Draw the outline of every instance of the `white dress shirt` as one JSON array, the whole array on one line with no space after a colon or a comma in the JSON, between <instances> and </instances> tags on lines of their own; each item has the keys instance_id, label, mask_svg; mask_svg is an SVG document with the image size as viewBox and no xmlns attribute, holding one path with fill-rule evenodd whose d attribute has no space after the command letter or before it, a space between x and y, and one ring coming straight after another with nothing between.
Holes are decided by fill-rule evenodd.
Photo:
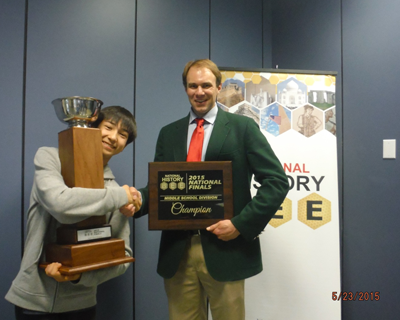
<instances>
[{"instance_id":1,"label":"white dress shirt","mask_svg":"<svg viewBox=\"0 0 400 320\"><path fill-rule=\"evenodd\" d=\"M206 121L204 121L204 137L201 160L204 161L208 145L214 125L218 111L218 107L215 103L215 106L202 118ZM187 143L187 151L188 153L190 143L191 141L192 135L197 126L195 119L199 117L194 113L192 109L190 109L190 114L188 130Z\"/></svg>"}]
</instances>

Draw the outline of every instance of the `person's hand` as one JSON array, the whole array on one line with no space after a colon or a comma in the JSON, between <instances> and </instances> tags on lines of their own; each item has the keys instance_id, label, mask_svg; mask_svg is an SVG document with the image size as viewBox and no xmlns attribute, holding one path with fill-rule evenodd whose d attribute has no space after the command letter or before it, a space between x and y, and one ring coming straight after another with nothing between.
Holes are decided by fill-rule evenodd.
<instances>
[{"instance_id":1,"label":"person's hand","mask_svg":"<svg viewBox=\"0 0 400 320\"><path fill-rule=\"evenodd\" d=\"M45 269L46 275L53 278L58 282L75 281L80 279L81 275L82 274L70 275L71 276L66 275L62 275L59 271L59 268L63 265L60 263L55 262L48 265L47 266Z\"/></svg>"},{"instance_id":2,"label":"person's hand","mask_svg":"<svg viewBox=\"0 0 400 320\"><path fill-rule=\"evenodd\" d=\"M241 234L240 233L235 227L230 220L223 220L206 228L206 230L211 232L217 236L219 240L227 241L232 240L239 236Z\"/></svg>"},{"instance_id":3,"label":"person's hand","mask_svg":"<svg viewBox=\"0 0 400 320\"><path fill-rule=\"evenodd\" d=\"M126 204L133 204L133 199L132 195L130 191L130 187L128 185L124 185L123 184L122 189L123 187L126 193L128 198L128 203Z\"/></svg>"},{"instance_id":4,"label":"person's hand","mask_svg":"<svg viewBox=\"0 0 400 320\"><path fill-rule=\"evenodd\" d=\"M130 187L129 189L133 200L133 205L135 206L135 210L136 212L140 210L142 203L141 193L134 187Z\"/></svg>"},{"instance_id":5,"label":"person's hand","mask_svg":"<svg viewBox=\"0 0 400 320\"><path fill-rule=\"evenodd\" d=\"M125 216L129 218L134 216L135 211L135 206L132 204L127 204L119 209L120 212Z\"/></svg>"},{"instance_id":6,"label":"person's hand","mask_svg":"<svg viewBox=\"0 0 400 320\"><path fill-rule=\"evenodd\" d=\"M119 210L122 214L129 218L134 216L134 213L140 210L142 204L141 195L139 191L138 192L136 188L127 186L128 185L124 185L123 187L127 193L129 203L124 206L122 206Z\"/></svg>"}]
</instances>

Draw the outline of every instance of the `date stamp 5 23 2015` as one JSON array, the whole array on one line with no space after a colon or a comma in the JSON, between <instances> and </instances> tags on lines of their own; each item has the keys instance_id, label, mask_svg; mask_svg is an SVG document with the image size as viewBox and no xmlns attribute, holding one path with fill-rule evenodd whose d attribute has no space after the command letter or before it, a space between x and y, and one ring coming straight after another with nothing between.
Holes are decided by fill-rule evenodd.
<instances>
[{"instance_id":1,"label":"date stamp 5 23 2015","mask_svg":"<svg viewBox=\"0 0 400 320\"><path fill-rule=\"evenodd\" d=\"M380 293L379 291L371 292L366 292L368 291L362 292L353 292L349 291L337 292L333 291L335 292L332 292L332 300L335 301L341 301L339 300L346 301L379 301L380 299Z\"/></svg>"}]
</instances>

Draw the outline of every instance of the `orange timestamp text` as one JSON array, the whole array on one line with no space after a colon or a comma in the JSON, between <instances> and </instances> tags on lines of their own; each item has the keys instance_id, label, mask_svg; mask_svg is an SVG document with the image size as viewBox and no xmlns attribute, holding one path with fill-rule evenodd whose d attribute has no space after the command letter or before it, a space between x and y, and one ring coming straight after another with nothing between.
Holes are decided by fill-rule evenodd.
<instances>
[{"instance_id":1,"label":"orange timestamp text","mask_svg":"<svg viewBox=\"0 0 400 320\"><path fill-rule=\"evenodd\" d=\"M364 291L366 292L358 291L354 292L348 291L338 292L334 291L333 293L332 291L332 300L335 301L341 301L339 300L346 301L379 301L380 299L380 292L378 291L370 291L372 292Z\"/></svg>"}]
</instances>

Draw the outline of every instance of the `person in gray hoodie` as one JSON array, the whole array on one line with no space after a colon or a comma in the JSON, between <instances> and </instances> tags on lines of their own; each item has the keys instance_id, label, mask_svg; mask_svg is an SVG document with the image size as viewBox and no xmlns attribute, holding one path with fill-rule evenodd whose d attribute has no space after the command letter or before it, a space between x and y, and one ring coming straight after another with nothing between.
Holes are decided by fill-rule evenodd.
<instances>
[{"instance_id":1,"label":"person in gray hoodie","mask_svg":"<svg viewBox=\"0 0 400 320\"><path fill-rule=\"evenodd\" d=\"M133 141L137 134L135 119L129 111L119 106L113 106L102 109L97 120L91 126L100 128L102 137L104 174L104 189L75 188L67 187L61 174L61 165L57 149L48 147L39 148L34 158L35 172L28 213L27 234L24 253L20 269L5 298L15 305L16 320L83 319L88 320L95 319L96 307L96 291L99 284L124 273L130 264L121 264L116 266L69 276L62 275L59 271L61 264L57 263L50 263L45 270L39 268L39 264L46 261L44 248L47 244L56 242L56 229L63 224L73 224L94 215L106 215L107 223L112 226L112 237L124 239L125 243L125 253L128 257L133 255L129 243L130 229L128 219L133 216L135 209L134 202L140 204L140 195L134 187L118 185L107 162L114 156L123 151L126 145Z\"/></svg>"}]
</instances>

